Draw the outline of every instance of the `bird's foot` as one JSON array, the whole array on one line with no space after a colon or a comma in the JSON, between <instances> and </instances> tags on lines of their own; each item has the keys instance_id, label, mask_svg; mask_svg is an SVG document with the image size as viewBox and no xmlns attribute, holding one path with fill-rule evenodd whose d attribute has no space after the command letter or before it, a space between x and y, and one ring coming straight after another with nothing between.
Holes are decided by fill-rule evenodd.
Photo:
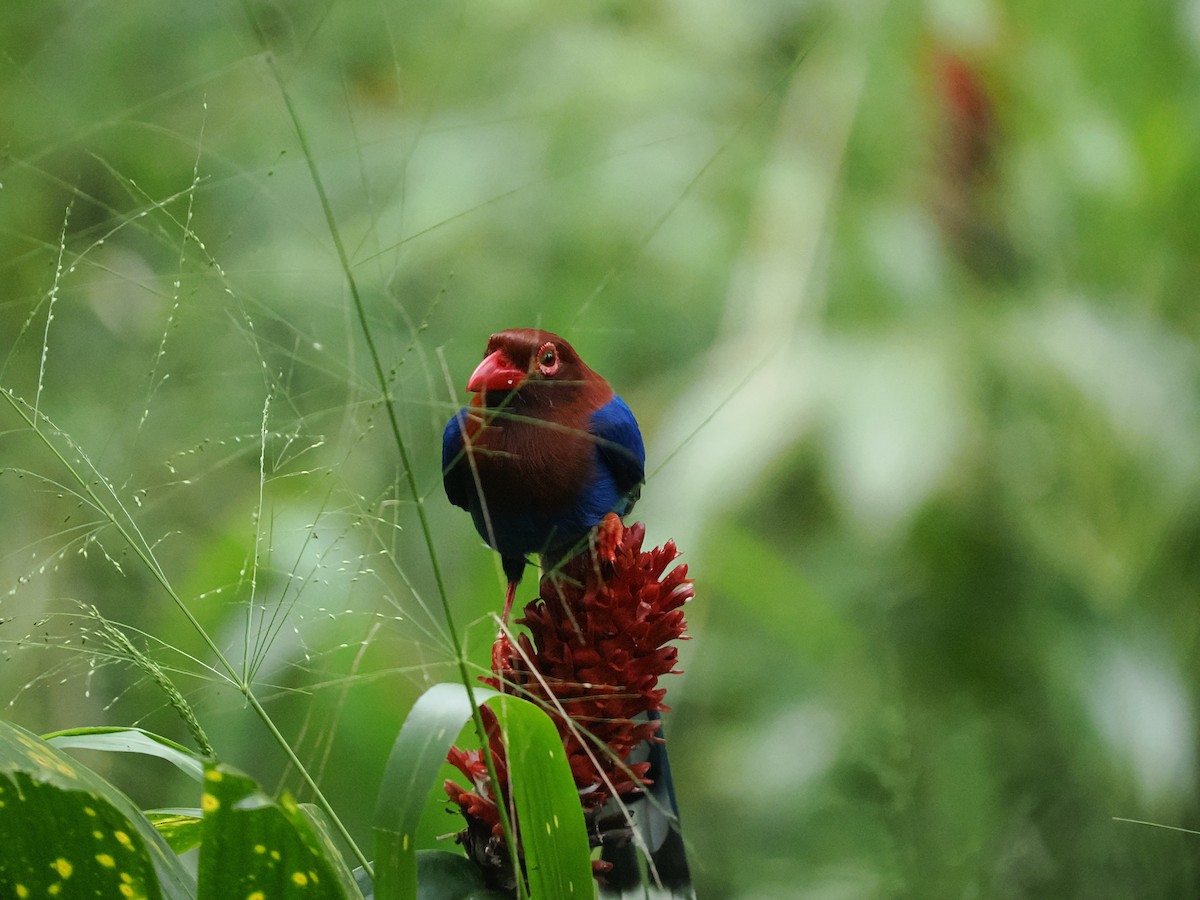
<instances>
[{"instance_id":1,"label":"bird's foot","mask_svg":"<svg viewBox=\"0 0 1200 900\"><path fill-rule=\"evenodd\" d=\"M507 584L502 615L502 628L507 628L510 618L511 612L514 602L516 590L518 586L518 581L509 580Z\"/></svg>"},{"instance_id":2,"label":"bird's foot","mask_svg":"<svg viewBox=\"0 0 1200 900\"><path fill-rule=\"evenodd\" d=\"M506 629L502 629L493 644L491 657L492 669L498 683L498 690L502 693L506 693L506 682L510 680L513 669L513 659L516 653L515 649Z\"/></svg>"},{"instance_id":3,"label":"bird's foot","mask_svg":"<svg viewBox=\"0 0 1200 900\"><path fill-rule=\"evenodd\" d=\"M595 553L598 560L603 563L612 563L616 558L616 551L622 540L625 529L618 514L609 512L595 528L594 543Z\"/></svg>"}]
</instances>

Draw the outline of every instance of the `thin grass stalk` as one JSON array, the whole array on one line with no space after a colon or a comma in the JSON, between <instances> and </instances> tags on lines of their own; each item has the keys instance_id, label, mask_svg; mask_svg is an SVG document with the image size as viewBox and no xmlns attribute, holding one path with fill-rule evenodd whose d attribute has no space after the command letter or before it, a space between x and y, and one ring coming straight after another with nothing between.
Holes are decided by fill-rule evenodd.
<instances>
[{"instance_id":1,"label":"thin grass stalk","mask_svg":"<svg viewBox=\"0 0 1200 900\"><path fill-rule=\"evenodd\" d=\"M369 861L353 839L332 806L259 700L250 684L245 680L173 587L118 498L116 504L129 520L128 524L115 514L101 498L89 481L85 479L42 430L35 426L35 421L41 421L58 431L44 414L31 415L10 390L0 388L0 393L79 485L95 508L114 527L199 636L227 675L230 682L241 694L297 771L317 803L330 817L335 828L360 864L369 868ZM108 482L100 477L99 482L108 486Z\"/></svg>"},{"instance_id":2,"label":"thin grass stalk","mask_svg":"<svg viewBox=\"0 0 1200 900\"><path fill-rule=\"evenodd\" d=\"M345 277L376 377L394 441L400 457L406 483L416 508L460 677L469 699L472 721L479 736L488 773L494 784L500 784L490 750L480 709L471 689L472 682L461 640L455 625L431 528L400 425L388 378L372 333L364 305L334 213L297 111L265 38L247 5L247 13L267 54L266 62L279 89L320 202L337 256ZM509 846L516 846L512 838L507 804L498 795L497 800L502 828ZM514 853L513 862L519 896L524 896L524 880L519 870L519 861ZM371 867L364 861L364 865L370 873Z\"/></svg>"}]
</instances>

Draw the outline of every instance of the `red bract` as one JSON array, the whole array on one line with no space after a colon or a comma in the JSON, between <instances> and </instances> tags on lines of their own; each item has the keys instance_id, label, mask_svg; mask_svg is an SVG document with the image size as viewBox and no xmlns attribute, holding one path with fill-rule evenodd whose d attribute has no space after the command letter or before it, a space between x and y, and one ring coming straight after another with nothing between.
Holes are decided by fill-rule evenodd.
<instances>
[{"instance_id":1,"label":"red bract","mask_svg":"<svg viewBox=\"0 0 1200 900\"><path fill-rule=\"evenodd\" d=\"M686 624L682 607L695 592L684 563L668 569L678 555L674 542L643 552L644 526L638 522L626 530L614 516L603 524L599 552L583 552L542 578L538 599L528 604L517 623L526 627L515 646L502 634L493 646L493 677L484 680L493 687L538 702L554 720L564 744L582 804L590 824L609 797L637 792L645 785L646 764L625 765L631 750L643 741L657 740L658 721L648 721L645 714L664 710L665 690L658 687L659 676L675 672L677 649L667 643L683 637ZM481 854L495 860L501 835L493 793L480 752L452 749L448 758L473 784L471 791L447 780L446 791L467 818L468 828L458 836L478 863ZM498 777L508 791L503 748L489 713L489 743L495 757ZM475 849L486 828L488 847Z\"/></svg>"}]
</instances>

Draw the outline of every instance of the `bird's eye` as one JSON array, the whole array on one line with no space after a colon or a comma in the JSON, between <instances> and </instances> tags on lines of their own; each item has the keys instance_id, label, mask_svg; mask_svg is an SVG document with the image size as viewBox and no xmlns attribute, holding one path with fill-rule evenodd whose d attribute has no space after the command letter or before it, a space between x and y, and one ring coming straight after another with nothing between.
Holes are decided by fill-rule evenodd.
<instances>
[{"instance_id":1,"label":"bird's eye","mask_svg":"<svg viewBox=\"0 0 1200 900\"><path fill-rule=\"evenodd\" d=\"M546 377L554 375L558 371L559 361L557 351L554 345L548 342L542 345L539 350L537 358L539 370L542 375Z\"/></svg>"}]
</instances>

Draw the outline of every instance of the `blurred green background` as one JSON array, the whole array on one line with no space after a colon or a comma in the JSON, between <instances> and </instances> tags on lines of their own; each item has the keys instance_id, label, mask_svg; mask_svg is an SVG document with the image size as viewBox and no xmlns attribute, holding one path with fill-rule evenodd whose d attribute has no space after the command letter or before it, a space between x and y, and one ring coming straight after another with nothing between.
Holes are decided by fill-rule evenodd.
<instances>
[{"instance_id":1,"label":"blurred green background","mask_svg":"<svg viewBox=\"0 0 1200 900\"><path fill-rule=\"evenodd\" d=\"M42 2L0 5L0 387L46 418L36 435L0 400L0 696L4 715L39 731L85 724L136 724L189 740L159 689L104 636L92 604L174 677L226 758L275 788L299 783L151 573L72 483L56 452L124 506L175 589L239 666L364 843L384 760L405 713L426 685L455 677L426 549L309 164L316 166L389 377L457 620L474 660L484 666L503 585L494 557L440 493L439 435L490 332L519 324L558 330L631 402L647 437L650 477L637 512L655 542L676 538L698 583L681 676L669 681L671 753L700 896L707 898L1200 897L1200 834L1197 782L1195 678L1200 667L1200 4L1170 3L893 2L277 3ZM167 767L110 771L144 804L196 803ZM429 835L458 827L433 804Z\"/></svg>"}]
</instances>

